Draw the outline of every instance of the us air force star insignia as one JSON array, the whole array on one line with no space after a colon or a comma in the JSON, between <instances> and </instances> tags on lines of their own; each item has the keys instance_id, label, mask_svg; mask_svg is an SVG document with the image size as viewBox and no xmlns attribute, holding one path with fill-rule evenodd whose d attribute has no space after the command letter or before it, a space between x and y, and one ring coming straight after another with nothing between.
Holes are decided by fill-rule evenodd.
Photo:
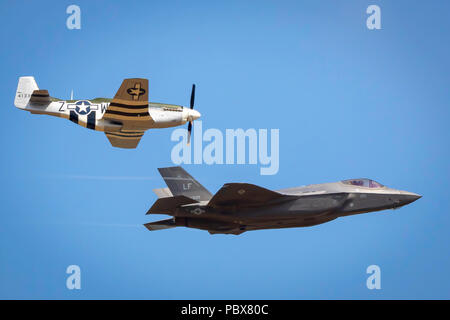
<instances>
[{"instance_id":1,"label":"us air force star insignia","mask_svg":"<svg viewBox=\"0 0 450 320\"><path fill-rule=\"evenodd\" d=\"M129 88L127 89L127 93L133 97L133 100L138 100L140 95L144 95L146 91L144 90L146 89L141 88L141 84L140 83L136 83L134 87L135 88Z\"/></svg>"},{"instance_id":2,"label":"us air force star insignia","mask_svg":"<svg viewBox=\"0 0 450 320\"><path fill-rule=\"evenodd\" d=\"M98 105L91 104L90 102L86 100L81 100L83 101L78 101L74 104L68 104L66 109L75 110L76 113L80 115L87 115L93 110L98 110Z\"/></svg>"},{"instance_id":3,"label":"us air force star insignia","mask_svg":"<svg viewBox=\"0 0 450 320\"><path fill-rule=\"evenodd\" d=\"M90 105L85 103L83 100L81 103L77 103L76 106L76 111L78 114L85 115L90 112Z\"/></svg>"},{"instance_id":4,"label":"us air force star insignia","mask_svg":"<svg viewBox=\"0 0 450 320\"><path fill-rule=\"evenodd\" d=\"M198 207L195 209L191 210L191 214L192 213L196 215L199 215L205 212L206 211Z\"/></svg>"}]
</instances>

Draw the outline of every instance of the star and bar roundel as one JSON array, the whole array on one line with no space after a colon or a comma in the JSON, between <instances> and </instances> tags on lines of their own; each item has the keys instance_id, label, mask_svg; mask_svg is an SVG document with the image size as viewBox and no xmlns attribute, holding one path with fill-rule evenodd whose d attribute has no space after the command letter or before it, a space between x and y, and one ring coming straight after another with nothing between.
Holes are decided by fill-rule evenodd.
<instances>
[{"instance_id":1,"label":"star and bar roundel","mask_svg":"<svg viewBox=\"0 0 450 320\"><path fill-rule=\"evenodd\" d=\"M73 110L79 115L87 115L91 113L91 111L96 110L98 110L98 105L96 104L92 104L90 101L86 100L82 100L81 101L77 101L77 102L72 104L68 104L67 107L69 110Z\"/></svg>"},{"instance_id":2,"label":"star and bar roundel","mask_svg":"<svg viewBox=\"0 0 450 320\"><path fill-rule=\"evenodd\" d=\"M90 129L95 129L96 112L92 112L99 109L99 104L93 104L87 100L81 100L74 103L67 104L67 109L70 109L69 120L75 123L79 124L79 116L87 116L86 127Z\"/></svg>"}]
</instances>

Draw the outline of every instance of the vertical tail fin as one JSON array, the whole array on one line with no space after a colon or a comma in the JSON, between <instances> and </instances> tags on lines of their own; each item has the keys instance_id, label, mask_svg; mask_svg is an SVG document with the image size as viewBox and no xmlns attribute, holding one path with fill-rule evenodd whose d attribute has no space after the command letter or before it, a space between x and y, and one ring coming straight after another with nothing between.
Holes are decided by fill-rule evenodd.
<instances>
[{"instance_id":1,"label":"vertical tail fin","mask_svg":"<svg viewBox=\"0 0 450 320\"><path fill-rule=\"evenodd\" d=\"M182 195L198 201L209 201L212 197L211 193L181 167L177 166L175 167L158 168L159 171L162 177L165 181L173 196Z\"/></svg>"},{"instance_id":2,"label":"vertical tail fin","mask_svg":"<svg viewBox=\"0 0 450 320\"><path fill-rule=\"evenodd\" d=\"M24 109L27 105L30 99L33 92L34 91L39 89L35 80L34 77L30 76L26 76L24 77L20 77L18 83L17 89L14 102L15 106L18 108Z\"/></svg>"}]
</instances>

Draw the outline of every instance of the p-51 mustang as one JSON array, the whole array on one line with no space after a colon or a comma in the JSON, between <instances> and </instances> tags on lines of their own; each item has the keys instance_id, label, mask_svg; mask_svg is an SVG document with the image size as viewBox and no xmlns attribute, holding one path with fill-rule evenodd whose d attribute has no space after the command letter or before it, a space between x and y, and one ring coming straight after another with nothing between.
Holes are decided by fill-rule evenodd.
<instances>
[{"instance_id":1,"label":"p-51 mustang","mask_svg":"<svg viewBox=\"0 0 450 320\"><path fill-rule=\"evenodd\" d=\"M148 102L148 79L135 78L131 79L125 79L113 99L97 98L90 100L63 100L51 97L47 90L39 90L34 77L28 76L19 78L17 90L14 103L17 108L25 110L35 114L45 114L65 118L81 126L98 131L104 131L112 146L122 148L136 148L146 130L154 128L167 128L182 125L188 122L188 143L189 143L192 127L192 122L201 116L199 112L193 109L195 96L195 84L192 88L190 104L190 108L176 105Z\"/></svg>"},{"instance_id":2,"label":"p-51 mustang","mask_svg":"<svg viewBox=\"0 0 450 320\"><path fill-rule=\"evenodd\" d=\"M151 231L182 226L205 230L212 234L240 234L246 231L254 230L313 226L334 220L339 217L388 209L395 209L413 202L422 196L414 193L388 188L370 179L354 179L337 182L312 185L273 191L255 185L244 183L226 183L214 196L181 167L170 167L158 169L168 187L154 190L159 198L146 214L163 214L172 215L171 219L153 222L144 225Z\"/></svg>"}]
</instances>

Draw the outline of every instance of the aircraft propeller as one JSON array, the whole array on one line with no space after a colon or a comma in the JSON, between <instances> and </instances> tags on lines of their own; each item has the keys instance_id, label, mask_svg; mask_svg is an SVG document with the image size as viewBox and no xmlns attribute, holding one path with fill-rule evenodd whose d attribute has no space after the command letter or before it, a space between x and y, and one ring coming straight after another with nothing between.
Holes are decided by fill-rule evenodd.
<instances>
[{"instance_id":1,"label":"aircraft propeller","mask_svg":"<svg viewBox=\"0 0 450 320\"><path fill-rule=\"evenodd\" d=\"M192 108L194 108L195 94L195 89L196 87L194 83L192 86L192 88L190 102L190 113L188 117L189 124L188 125L188 138L187 143L189 146L191 136L192 126L193 120L197 119L200 115L197 111Z\"/></svg>"}]
</instances>

